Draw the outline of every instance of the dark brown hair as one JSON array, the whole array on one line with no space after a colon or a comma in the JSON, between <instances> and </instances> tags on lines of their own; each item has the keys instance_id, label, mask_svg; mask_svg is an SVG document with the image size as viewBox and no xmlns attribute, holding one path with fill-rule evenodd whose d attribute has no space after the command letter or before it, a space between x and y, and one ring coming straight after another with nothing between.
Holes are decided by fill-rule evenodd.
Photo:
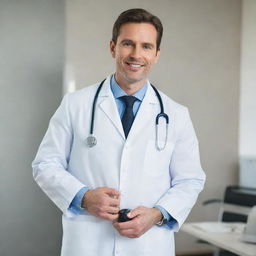
<instances>
[{"instance_id":1,"label":"dark brown hair","mask_svg":"<svg viewBox=\"0 0 256 256\"><path fill-rule=\"evenodd\" d=\"M136 9L130 9L125 11L121 13L115 22L113 28L112 35L112 39L116 45L116 43L119 35L121 26L126 23L147 23L152 24L155 28L157 32L157 42L156 40L157 49L160 49L160 45L163 32L163 27L161 22L160 19L147 11L143 9L139 8L134 8Z\"/></svg>"}]
</instances>

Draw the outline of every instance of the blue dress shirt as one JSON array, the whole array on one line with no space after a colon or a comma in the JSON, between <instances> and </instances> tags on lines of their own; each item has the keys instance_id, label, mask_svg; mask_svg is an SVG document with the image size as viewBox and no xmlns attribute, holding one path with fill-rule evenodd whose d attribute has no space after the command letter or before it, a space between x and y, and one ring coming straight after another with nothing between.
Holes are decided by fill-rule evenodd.
<instances>
[{"instance_id":1,"label":"blue dress shirt","mask_svg":"<svg viewBox=\"0 0 256 256\"><path fill-rule=\"evenodd\" d=\"M119 98L128 94L123 90L121 88L116 81L114 75L112 75L110 82L111 89L115 99L121 120L124 113L125 107L125 103ZM69 208L74 214L79 214L84 210L80 207L81 205L84 194L91 188L87 187L83 187L76 195L72 201ZM147 90L148 86L146 83L142 88L132 95L133 96L137 98L137 99L134 104L133 109L134 115L136 116L142 101L143 100ZM159 209L167 221L166 227L172 228L177 222L164 208L159 205L155 205L154 207Z\"/></svg>"}]
</instances>

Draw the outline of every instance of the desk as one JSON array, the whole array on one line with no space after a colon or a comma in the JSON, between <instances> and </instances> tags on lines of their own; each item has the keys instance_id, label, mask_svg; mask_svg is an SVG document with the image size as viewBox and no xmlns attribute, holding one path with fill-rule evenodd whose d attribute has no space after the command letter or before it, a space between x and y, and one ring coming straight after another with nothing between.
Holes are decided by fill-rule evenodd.
<instances>
[{"instance_id":1,"label":"desk","mask_svg":"<svg viewBox=\"0 0 256 256\"><path fill-rule=\"evenodd\" d=\"M181 231L185 232L195 237L203 240L211 244L239 255L242 256L256 256L256 244L253 244L242 242L240 238L244 228L245 224L243 223L233 223L211 222L200 222L196 223L186 223L181 226Z\"/></svg>"}]
</instances>

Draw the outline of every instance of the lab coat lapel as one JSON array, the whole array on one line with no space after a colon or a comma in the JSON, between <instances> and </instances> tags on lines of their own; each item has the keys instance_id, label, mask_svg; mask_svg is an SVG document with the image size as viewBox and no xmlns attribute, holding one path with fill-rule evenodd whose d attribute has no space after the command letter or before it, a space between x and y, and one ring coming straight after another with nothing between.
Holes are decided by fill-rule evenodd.
<instances>
[{"instance_id":1,"label":"lab coat lapel","mask_svg":"<svg viewBox=\"0 0 256 256\"><path fill-rule=\"evenodd\" d=\"M101 90L99 94L99 108L104 112L120 134L123 138L125 141L125 137L121 121L118 111L116 103L112 92L110 86L110 80L111 76L109 76L104 83Z\"/></svg>"},{"instance_id":2,"label":"lab coat lapel","mask_svg":"<svg viewBox=\"0 0 256 256\"><path fill-rule=\"evenodd\" d=\"M158 101L154 91L152 87L148 81L148 88L140 107L137 113L127 139L127 140L131 140L132 138L136 138L142 131L142 129L145 129L145 125L147 125L147 122L152 119L152 116L154 112L154 109L157 105Z\"/></svg>"}]
</instances>

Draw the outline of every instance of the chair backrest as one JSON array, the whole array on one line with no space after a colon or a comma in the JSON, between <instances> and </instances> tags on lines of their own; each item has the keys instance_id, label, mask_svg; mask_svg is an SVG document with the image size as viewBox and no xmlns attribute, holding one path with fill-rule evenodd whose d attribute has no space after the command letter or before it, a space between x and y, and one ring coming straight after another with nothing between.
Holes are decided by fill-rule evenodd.
<instances>
[{"instance_id":1,"label":"chair backrest","mask_svg":"<svg viewBox=\"0 0 256 256\"><path fill-rule=\"evenodd\" d=\"M224 200L220 207L219 218L220 221L229 222L242 222L246 223L247 221L248 215L251 209L255 204L256 206L256 189L252 188L248 188L236 186L228 186L225 191Z\"/></svg>"}]
</instances>

